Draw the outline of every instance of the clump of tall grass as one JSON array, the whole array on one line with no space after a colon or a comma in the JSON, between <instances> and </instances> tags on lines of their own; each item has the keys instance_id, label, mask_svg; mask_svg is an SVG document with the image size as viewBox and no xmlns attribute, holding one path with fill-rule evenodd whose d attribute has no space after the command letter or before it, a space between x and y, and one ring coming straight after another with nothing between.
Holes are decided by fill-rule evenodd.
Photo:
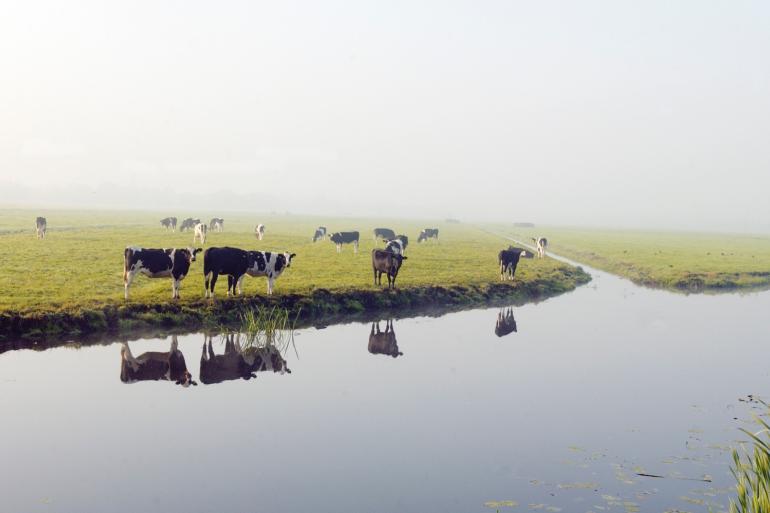
<instances>
[{"instance_id":1,"label":"clump of tall grass","mask_svg":"<svg viewBox=\"0 0 770 513\"><path fill-rule=\"evenodd\" d=\"M757 416L756 421L762 427L756 434L743 429L741 430L750 436L754 452L750 453L744 449L744 456L740 455L737 449L733 449L733 459L734 463L731 469L736 481L737 501L730 500L730 513L770 513L770 425Z\"/></svg>"},{"instance_id":2,"label":"clump of tall grass","mask_svg":"<svg viewBox=\"0 0 770 513\"><path fill-rule=\"evenodd\" d=\"M239 315L239 321L237 329L222 329L222 334L235 334L243 348L253 347L258 348L269 346L285 348L293 341L295 327L299 313L292 319L288 310L276 307L266 308L257 307L243 310Z\"/></svg>"}]
</instances>

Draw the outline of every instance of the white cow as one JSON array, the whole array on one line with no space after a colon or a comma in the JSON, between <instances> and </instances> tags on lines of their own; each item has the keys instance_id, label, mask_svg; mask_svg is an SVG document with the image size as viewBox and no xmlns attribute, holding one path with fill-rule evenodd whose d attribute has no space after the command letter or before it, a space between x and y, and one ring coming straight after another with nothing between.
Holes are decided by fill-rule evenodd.
<instances>
[{"instance_id":1,"label":"white cow","mask_svg":"<svg viewBox=\"0 0 770 513\"><path fill-rule=\"evenodd\" d=\"M538 256L538 258L545 258L546 250L548 243L547 239L543 237L531 238L535 242Z\"/></svg>"},{"instance_id":2,"label":"white cow","mask_svg":"<svg viewBox=\"0 0 770 513\"><path fill-rule=\"evenodd\" d=\"M265 227L263 224L259 224L255 229L255 236L259 239L257 240L262 240L264 236L265 231Z\"/></svg>"},{"instance_id":3,"label":"white cow","mask_svg":"<svg viewBox=\"0 0 770 513\"><path fill-rule=\"evenodd\" d=\"M196 239L200 240L201 244L205 244L208 228L206 224L201 223L197 223L194 228L193 244L195 245Z\"/></svg>"}]
</instances>

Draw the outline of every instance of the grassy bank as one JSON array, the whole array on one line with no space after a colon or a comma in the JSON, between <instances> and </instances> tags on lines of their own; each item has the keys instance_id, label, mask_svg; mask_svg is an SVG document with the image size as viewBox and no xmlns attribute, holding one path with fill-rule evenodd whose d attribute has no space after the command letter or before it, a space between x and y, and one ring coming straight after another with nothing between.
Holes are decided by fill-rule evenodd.
<instances>
[{"instance_id":1,"label":"grassy bank","mask_svg":"<svg viewBox=\"0 0 770 513\"><path fill-rule=\"evenodd\" d=\"M510 225L493 227L498 232L510 236L525 238L541 235L548 238L550 250L568 258L629 279L637 284L691 292L714 291L728 291L770 286L770 236L731 235L676 232L659 232L624 230L597 230L548 227L525 229Z\"/></svg>"},{"instance_id":2,"label":"grassy bank","mask_svg":"<svg viewBox=\"0 0 770 513\"><path fill-rule=\"evenodd\" d=\"M203 299L202 260L195 262L188 277L183 281L180 301L171 301L170 279L137 278L132 286L130 302L123 301L122 252L126 244L148 247L180 247L192 244L192 233L166 232L158 224L160 217L193 215L206 221L215 214L172 212L95 212L0 210L0 244L7 249L0 254L0 336L6 338L127 329L144 326L202 325L227 319L241 305L279 305L308 318L384 308L414 308L433 305L480 304L493 299L536 299L570 290L589 279L583 272L549 259L522 261L514 284L499 284L496 254L506 243L495 236L465 225L387 220L308 218L286 215L225 215L225 232L210 234L207 246L233 246L254 249L295 252L297 256L292 265L278 281L274 298L265 297L265 278L246 278L244 299L224 299L226 281L219 281L219 299L212 303ZM392 294L373 286L369 252L375 245L370 232L376 226L386 226L411 237L407 260L398 278L399 290ZM326 225L331 230L360 230L362 248L357 256L347 246L340 255L329 241L311 243L311 237L316 226ZM431 225L441 227L441 243L416 244L418 230ZM48 217L49 233L44 241L34 239L32 227L36 214ZM252 233L257 222L266 224L266 239L258 242Z\"/></svg>"}]
</instances>

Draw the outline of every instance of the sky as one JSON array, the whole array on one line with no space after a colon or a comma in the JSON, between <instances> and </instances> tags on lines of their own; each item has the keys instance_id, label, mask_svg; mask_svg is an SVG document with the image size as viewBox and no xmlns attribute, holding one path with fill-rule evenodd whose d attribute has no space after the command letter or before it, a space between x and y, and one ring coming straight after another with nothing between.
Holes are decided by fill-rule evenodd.
<instances>
[{"instance_id":1,"label":"sky","mask_svg":"<svg viewBox=\"0 0 770 513\"><path fill-rule=\"evenodd\" d=\"M113 2L17 0L0 6L0 205L162 208L199 205L207 210L285 211L331 215L446 218L572 225L770 232L770 1L450 1L151 1Z\"/></svg>"}]
</instances>

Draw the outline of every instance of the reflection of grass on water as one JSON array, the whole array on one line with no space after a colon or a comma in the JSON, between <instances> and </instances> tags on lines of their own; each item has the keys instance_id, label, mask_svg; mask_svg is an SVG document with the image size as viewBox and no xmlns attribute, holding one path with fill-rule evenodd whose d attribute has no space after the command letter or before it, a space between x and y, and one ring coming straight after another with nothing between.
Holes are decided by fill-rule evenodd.
<instances>
[{"instance_id":1,"label":"reflection of grass on water","mask_svg":"<svg viewBox=\"0 0 770 513\"><path fill-rule=\"evenodd\" d=\"M236 331L226 329L222 330L223 334L237 333L243 348L272 346L280 348L288 345L293 339L294 330L299 313L292 319L286 309L275 307L269 308L260 308L246 309L239 314L239 325Z\"/></svg>"},{"instance_id":2,"label":"reflection of grass on water","mask_svg":"<svg viewBox=\"0 0 770 513\"><path fill-rule=\"evenodd\" d=\"M730 507L730 513L770 513L770 435L770 426L763 420L757 417L757 422L761 427L760 431L753 433L746 430L742 430L751 437L751 441L753 445L753 454L746 451L742 458L737 450L733 450L734 467L731 469L736 480L737 502L731 500Z\"/></svg>"}]
</instances>

